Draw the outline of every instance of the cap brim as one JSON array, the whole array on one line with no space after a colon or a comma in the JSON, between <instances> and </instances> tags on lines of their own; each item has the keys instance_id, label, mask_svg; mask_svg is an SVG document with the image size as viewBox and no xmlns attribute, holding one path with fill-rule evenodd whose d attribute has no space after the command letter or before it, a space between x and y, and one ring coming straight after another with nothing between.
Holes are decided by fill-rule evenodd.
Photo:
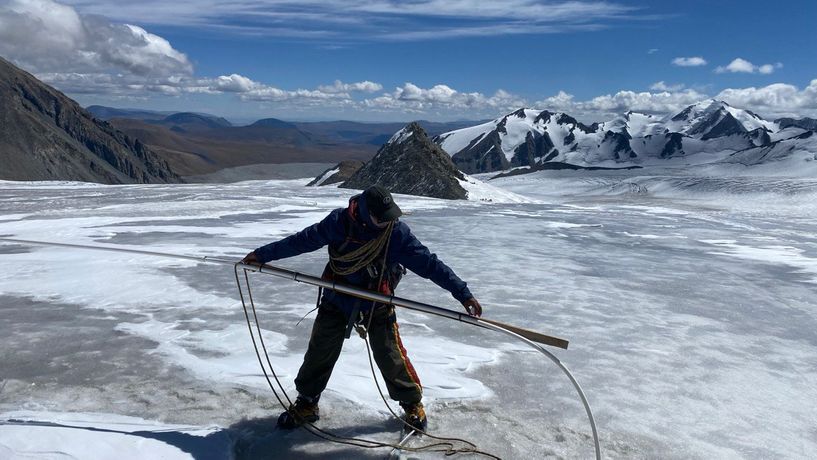
<instances>
[{"instance_id":1,"label":"cap brim","mask_svg":"<svg viewBox=\"0 0 817 460\"><path fill-rule=\"evenodd\" d=\"M387 209L385 211L381 217L383 217L379 220L388 221L392 221L396 219L402 215L402 211L396 204L392 203L392 205Z\"/></svg>"}]
</instances>

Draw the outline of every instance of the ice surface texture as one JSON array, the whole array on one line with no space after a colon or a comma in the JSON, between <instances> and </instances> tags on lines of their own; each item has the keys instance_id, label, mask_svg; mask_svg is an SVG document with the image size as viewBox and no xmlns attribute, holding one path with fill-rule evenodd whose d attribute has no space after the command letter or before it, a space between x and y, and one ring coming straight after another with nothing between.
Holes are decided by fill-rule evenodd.
<instances>
[{"instance_id":1,"label":"ice surface texture","mask_svg":"<svg viewBox=\"0 0 817 460\"><path fill-rule=\"evenodd\" d=\"M584 387L597 418L605 458L806 458L817 449L813 410L817 403L817 311L814 294L817 269L815 182L810 179L546 172L492 181L494 185L528 198L526 203L457 202L396 196L414 233L469 283L490 317L571 339L571 350L556 350ZM256 364L229 268L170 259L2 244L0 250L0 334L2 338L0 420L21 420L0 426L0 457L46 458L54 451L80 457L97 448L176 458L235 450L237 458L262 458L272 450L292 459L302 455L378 458L384 455L328 445L300 432L284 434L272 429L277 409ZM177 253L239 258L252 248L297 231L345 203L354 190L308 188L300 180L237 183L228 185L106 186L59 183L0 183L0 236L86 244L107 244ZM450 321L399 310L403 339L422 380L433 431L475 439L482 448L507 458L590 458L593 454L586 417L569 383L553 365L498 335ZM386 413L372 384L362 340L349 340L322 402L322 425L346 435L363 435L393 442L399 427ZM290 387L307 342L311 322L294 323L314 305L315 291L302 285L256 276L254 289L271 358ZM406 276L398 291L399 296L458 309L450 295L417 276ZM322 250L282 262L293 269L319 274L327 257Z\"/></svg>"}]
</instances>

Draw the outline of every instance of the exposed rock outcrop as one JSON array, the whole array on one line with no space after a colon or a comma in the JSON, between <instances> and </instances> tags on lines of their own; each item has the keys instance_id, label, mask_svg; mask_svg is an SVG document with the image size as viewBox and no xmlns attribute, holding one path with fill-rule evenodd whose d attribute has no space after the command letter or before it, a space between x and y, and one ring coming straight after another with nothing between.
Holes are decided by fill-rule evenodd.
<instances>
[{"instance_id":1,"label":"exposed rock outcrop","mask_svg":"<svg viewBox=\"0 0 817 460\"><path fill-rule=\"evenodd\" d=\"M341 185L342 188L364 189L375 184L382 185L394 193L406 194L448 199L466 199L467 193L460 183L465 177L456 167L449 156L437 145L430 140L425 131L414 121L398 132L385 144L381 147L375 157L361 168L348 180Z\"/></svg>"},{"instance_id":2,"label":"exposed rock outcrop","mask_svg":"<svg viewBox=\"0 0 817 460\"><path fill-rule=\"evenodd\" d=\"M326 170L309 183L306 185L311 186L324 186L346 181L354 175L365 164L361 161L355 160L344 160L333 167Z\"/></svg>"}]
</instances>

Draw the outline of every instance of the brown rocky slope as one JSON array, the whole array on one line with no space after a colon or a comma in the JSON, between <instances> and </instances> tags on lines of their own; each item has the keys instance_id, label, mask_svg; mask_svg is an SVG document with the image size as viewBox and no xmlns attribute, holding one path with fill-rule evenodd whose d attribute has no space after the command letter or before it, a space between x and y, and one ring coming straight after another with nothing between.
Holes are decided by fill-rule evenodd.
<instances>
[{"instance_id":1,"label":"brown rocky slope","mask_svg":"<svg viewBox=\"0 0 817 460\"><path fill-rule=\"evenodd\" d=\"M126 135L106 122L97 120L73 100L0 57L0 180L63 180L93 182L111 184L136 183L172 183L182 181L169 165L138 140Z\"/></svg>"}]
</instances>

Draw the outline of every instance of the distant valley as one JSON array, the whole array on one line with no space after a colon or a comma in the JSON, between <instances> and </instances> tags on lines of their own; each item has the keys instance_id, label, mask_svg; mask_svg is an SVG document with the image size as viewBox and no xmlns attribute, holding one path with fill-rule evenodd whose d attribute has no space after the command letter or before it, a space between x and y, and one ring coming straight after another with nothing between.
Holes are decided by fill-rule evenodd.
<instances>
[{"instance_id":1,"label":"distant valley","mask_svg":"<svg viewBox=\"0 0 817 460\"><path fill-rule=\"evenodd\" d=\"M363 123L348 121L308 122L289 122L272 118L262 119L246 126L235 126L225 119L211 115L187 112L167 114L136 110L118 109L100 106L89 106L88 111L97 117L108 121L118 129L141 140L158 152L183 176L207 174L223 169L253 164L288 163L336 163L343 160L367 161L372 158L379 148L397 131L404 127L406 123ZM469 126L474 123L469 121L445 123L421 121L421 125L434 135Z\"/></svg>"}]
</instances>

